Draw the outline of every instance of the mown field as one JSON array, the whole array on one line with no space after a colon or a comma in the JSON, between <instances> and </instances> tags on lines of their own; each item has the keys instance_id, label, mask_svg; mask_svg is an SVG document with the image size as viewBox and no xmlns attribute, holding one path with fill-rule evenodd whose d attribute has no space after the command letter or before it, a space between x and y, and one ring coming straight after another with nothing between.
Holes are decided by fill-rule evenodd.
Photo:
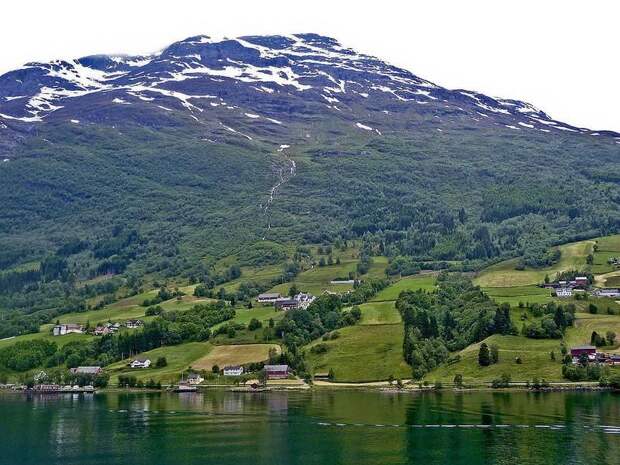
<instances>
[{"instance_id":1,"label":"mown field","mask_svg":"<svg viewBox=\"0 0 620 465\"><path fill-rule=\"evenodd\" d=\"M537 303L542 304L553 300L550 290L536 286L516 286L514 287L484 287L483 290L498 303L509 303L513 308L520 304L518 303L529 304Z\"/></svg>"},{"instance_id":2,"label":"mown field","mask_svg":"<svg viewBox=\"0 0 620 465\"><path fill-rule=\"evenodd\" d=\"M277 344L245 344L243 345L228 345L216 346L205 356L191 363L192 368L198 370L211 370L214 365L222 369L227 366L241 365L256 362L262 362L269 359L269 350L274 349L278 355L281 351L281 347Z\"/></svg>"}]
</instances>

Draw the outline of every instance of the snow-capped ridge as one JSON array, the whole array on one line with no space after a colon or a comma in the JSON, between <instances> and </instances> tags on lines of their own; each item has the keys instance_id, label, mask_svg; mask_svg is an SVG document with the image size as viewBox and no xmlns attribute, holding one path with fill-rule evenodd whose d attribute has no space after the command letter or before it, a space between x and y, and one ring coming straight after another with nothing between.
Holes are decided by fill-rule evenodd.
<instances>
[{"instance_id":1,"label":"snow-capped ridge","mask_svg":"<svg viewBox=\"0 0 620 465\"><path fill-rule=\"evenodd\" d=\"M299 107L298 117L303 117L302 108L316 113L320 111L338 112L349 121L356 120L356 111L379 134L383 128L381 120L375 121L373 115L380 115L382 120L413 111L442 123L457 118L464 124L482 125L541 132L554 131L588 133L593 132L556 121L530 103L511 99L490 97L478 92L460 89L449 90L376 58L345 47L336 39L311 33L266 36L218 37L198 35L173 43L158 52L146 55L93 55L71 60L55 60L48 63L29 63L22 68L0 76L0 115L3 119L31 124L42 123L58 114L65 120L77 115L81 121L87 119L83 111L108 105L118 112L133 105L142 112L185 111L194 119L202 113L206 119L211 112L240 109L240 114L256 114L264 116L265 121L281 121L290 108ZM596 134L608 135L605 130Z\"/></svg>"}]
</instances>

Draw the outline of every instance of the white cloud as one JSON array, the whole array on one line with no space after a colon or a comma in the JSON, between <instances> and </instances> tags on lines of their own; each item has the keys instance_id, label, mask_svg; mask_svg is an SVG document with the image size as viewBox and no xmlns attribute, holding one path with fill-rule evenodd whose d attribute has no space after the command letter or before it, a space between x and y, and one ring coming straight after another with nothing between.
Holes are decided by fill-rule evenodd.
<instances>
[{"instance_id":1,"label":"white cloud","mask_svg":"<svg viewBox=\"0 0 620 465\"><path fill-rule=\"evenodd\" d=\"M617 59L617 19L620 15L620 3L614 0L600 0L594 3L572 0L560 2L525 0L518 2L499 2L490 0L418 1L385 3L383 8L352 8L349 3L320 0L305 3L273 0L219 3L178 0L172 4L158 0L129 2L117 0L85 4L75 0L55 2L42 1L6 2L2 7L2 17L9 18L0 29L0 43L7 44L0 55L0 72L8 71L28 61L70 58L99 53L119 53L142 54L154 51L174 41L198 34L235 37L240 35L315 32L336 37L345 45L379 57L443 86L475 90L488 95L526 100L558 119L579 126L620 131L620 93L617 86L620 65Z\"/></svg>"}]
</instances>

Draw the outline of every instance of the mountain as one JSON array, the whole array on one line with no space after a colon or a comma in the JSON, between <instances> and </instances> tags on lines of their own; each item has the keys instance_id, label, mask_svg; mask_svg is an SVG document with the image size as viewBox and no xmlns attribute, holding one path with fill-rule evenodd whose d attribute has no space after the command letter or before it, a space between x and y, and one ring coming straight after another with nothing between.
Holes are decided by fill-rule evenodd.
<instances>
[{"instance_id":1,"label":"mountain","mask_svg":"<svg viewBox=\"0 0 620 465\"><path fill-rule=\"evenodd\" d=\"M463 127L485 127L502 126L516 130L531 130L545 132L563 131L593 135L602 133L571 126L554 120L530 104L514 100L491 98L476 92L461 90L448 90L375 58L343 48L333 39L310 34L292 36L246 37L230 40L215 40L205 36L197 36L173 44L159 53L148 56L90 56L75 60L33 63L0 77L0 116L6 132L27 130L22 123L59 122L110 124L116 122L132 122L155 127L175 122L169 112L183 112L196 121L223 127L225 122L239 119L250 129L247 119L263 119L266 127L308 121L308 117L327 114L362 130L385 131L415 128L416 124L441 129L446 122ZM419 121L401 117L410 110L415 110ZM257 110L260 114L248 116L243 110ZM603 132L619 141L620 134ZM439 121L425 121L430 117Z\"/></svg>"},{"instance_id":2,"label":"mountain","mask_svg":"<svg viewBox=\"0 0 620 465\"><path fill-rule=\"evenodd\" d=\"M620 133L573 127L522 101L489 97L474 91L447 89L373 57L342 47L336 40L312 34L254 37L218 40L205 36L190 37L149 56L90 56L74 60L33 63L0 76L0 242L0 268L9 273L52 256L65 257L70 274L79 281L110 273L128 276L204 276L221 258L232 257L240 264L276 263L290 256L290 246L305 243L332 243L339 239L363 239L366 252L388 254L394 270L424 261L454 261L467 269L502 258L523 255L531 265L549 260L547 248L553 244L620 231ZM14 299L0 300L0 307L33 309L35 299Z\"/></svg>"}]
</instances>

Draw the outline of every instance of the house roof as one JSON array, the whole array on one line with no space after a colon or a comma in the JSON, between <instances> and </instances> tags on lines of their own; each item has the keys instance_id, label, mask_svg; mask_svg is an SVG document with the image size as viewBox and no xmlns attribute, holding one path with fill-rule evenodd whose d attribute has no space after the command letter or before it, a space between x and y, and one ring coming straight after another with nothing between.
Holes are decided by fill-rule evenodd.
<instances>
[{"instance_id":1,"label":"house roof","mask_svg":"<svg viewBox=\"0 0 620 465\"><path fill-rule=\"evenodd\" d=\"M259 294L258 298L279 298L281 294L277 293L262 293L264 294Z\"/></svg>"},{"instance_id":2,"label":"house roof","mask_svg":"<svg viewBox=\"0 0 620 465\"><path fill-rule=\"evenodd\" d=\"M287 371L288 369L288 365L265 365L264 367L266 371Z\"/></svg>"},{"instance_id":3,"label":"house roof","mask_svg":"<svg viewBox=\"0 0 620 465\"><path fill-rule=\"evenodd\" d=\"M202 376L199 375L201 374L196 373L192 373L190 374L189 374L187 378L190 379L197 379Z\"/></svg>"},{"instance_id":4,"label":"house roof","mask_svg":"<svg viewBox=\"0 0 620 465\"><path fill-rule=\"evenodd\" d=\"M82 366L74 369L75 374L76 373L93 374L99 373L97 372L101 371L101 367L97 366Z\"/></svg>"},{"instance_id":5,"label":"house roof","mask_svg":"<svg viewBox=\"0 0 620 465\"><path fill-rule=\"evenodd\" d=\"M151 360L147 359L135 359L133 362L145 363Z\"/></svg>"},{"instance_id":6,"label":"house roof","mask_svg":"<svg viewBox=\"0 0 620 465\"><path fill-rule=\"evenodd\" d=\"M243 369L243 367L241 366L226 366L225 365L224 370L236 370Z\"/></svg>"},{"instance_id":7,"label":"house roof","mask_svg":"<svg viewBox=\"0 0 620 465\"><path fill-rule=\"evenodd\" d=\"M580 346L576 346L571 348L571 350L589 350L596 349L596 347L591 345L584 345Z\"/></svg>"}]
</instances>

